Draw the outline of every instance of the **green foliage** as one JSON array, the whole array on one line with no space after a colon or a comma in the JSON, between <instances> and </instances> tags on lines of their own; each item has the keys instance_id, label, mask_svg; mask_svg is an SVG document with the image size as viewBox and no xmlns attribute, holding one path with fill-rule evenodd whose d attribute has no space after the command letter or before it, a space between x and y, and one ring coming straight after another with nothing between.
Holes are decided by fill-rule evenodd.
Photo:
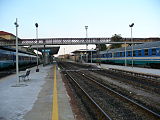
<instances>
[{"instance_id":1,"label":"green foliage","mask_svg":"<svg viewBox=\"0 0 160 120\"><path fill-rule=\"evenodd\" d=\"M30 47L29 48L28 46L27 51L32 53L35 54L36 54L34 51L34 49Z\"/></svg>"},{"instance_id":2,"label":"green foliage","mask_svg":"<svg viewBox=\"0 0 160 120\"><path fill-rule=\"evenodd\" d=\"M122 42L122 38L120 34L117 35L117 34L113 35L111 38L111 42ZM118 48L121 47L122 44L112 44L111 46L110 44L110 49Z\"/></svg>"},{"instance_id":3,"label":"green foliage","mask_svg":"<svg viewBox=\"0 0 160 120\"><path fill-rule=\"evenodd\" d=\"M103 51L107 49L106 45L104 44L96 44L96 48L99 48L99 51Z\"/></svg>"}]
</instances>

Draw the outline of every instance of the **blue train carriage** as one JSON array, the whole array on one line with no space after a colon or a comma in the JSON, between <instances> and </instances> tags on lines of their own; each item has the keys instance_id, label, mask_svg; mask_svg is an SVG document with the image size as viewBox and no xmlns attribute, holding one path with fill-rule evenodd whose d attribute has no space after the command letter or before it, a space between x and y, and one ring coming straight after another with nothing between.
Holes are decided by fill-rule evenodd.
<instances>
[{"instance_id":1,"label":"blue train carriage","mask_svg":"<svg viewBox=\"0 0 160 120\"><path fill-rule=\"evenodd\" d=\"M6 47L0 47L0 70L2 70L8 68L12 68L16 66L16 53L14 48ZM29 64L35 64L36 62L36 56L32 54L27 52L19 51L18 55L19 61L19 65L22 66Z\"/></svg>"},{"instance_id":2,"label":"blue train carriage","mask_svg":"<svg viewBox=\"0 0 160 120\"><path fill-rule=\"evenodd\" d=\"M30 57L29 65L30 64L35 64L37 61L37 56L33 55L29 55Z\"/></svg>"},{"instance_id":3,"label":"blue train carriage","mask_svg":"<svg viewBox=\"0 0 160 120\"><path fill-rule=\"evenodd\" d=\"M125 48L120 48L103 51L100 51L98 55L93 55L94 58L93 59L94 62L101 61L103 63L121 64L125 64L125 58L127 64L132 64L132 59L134 65L148 65L152 67L160 67L160 41L156 42L150 42L142 44L136 45L133 46L133 56L132 53L132 46L126 47L126 56L125 53Z\"/></svg>"},{"instance_id":4,"label":"blue train carriage","mask_svg":"<svg viewBox=\"0 0 160 120\"><path fill-rule=\"evenodd\" d=\"M96 60L97 56L97 53L93 53L92 56L92 62L96 62L97 58ZM90 56L89 59L91 58Z\"/></svg>"},{"instance_id":5,"label":"blue train carriage","mask_svg":"<svg viewBox=\"0 0 160 120\"><path fill-rule=\"evenodd\" d=\"M18 54L19 58L18 56L19 60L19 65L22 66L23 64L23 66L36 63L36 56L34 55L32 55L28 53L20 53ZM16 61L15 60L15 62L16 62Z\"/></svg>"},{"instance_id":6,"label":"blue train carriage","mask_svg":"<svg viewBox=\"0 0 160 120\"><path fill-rule=\"evenodd\" d=\"M11 67L15 66L14 65L13 57L14 55L12 51L8 51L0 48L0 70L3 70L3 68Z\"/></svg>"}]
</instances>

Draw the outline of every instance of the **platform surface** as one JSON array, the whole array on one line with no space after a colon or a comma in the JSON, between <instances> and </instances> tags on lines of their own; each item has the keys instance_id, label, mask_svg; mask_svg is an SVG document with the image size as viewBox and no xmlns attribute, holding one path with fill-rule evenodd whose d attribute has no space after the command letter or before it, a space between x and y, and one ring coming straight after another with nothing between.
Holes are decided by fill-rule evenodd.
<instances>
[{"instance_id":1,"label":"platform surface","mask_svg":"<svg viewBox=\"0 0 160 120\"><path fill-rule=\"evenodd\" d=\"M53 106L54 98L57 95L58 107L58 119L61 120L74 120L74 117L69 101L70 98L68 96L60 75L60 74L57 68L56 71L56 79L57 93L55 96L54 93L54 74L55 68L54 70L54 65L44 66L39 66L40 71L36 73L36 67L29 69L31 70L30 77L29 75L30 81L20 82L20 86L16 78L16 74L13 74L6 77L0 79L0 120L55 120L57 119L54 116L54 112L55 107ZM20 75L26 72L24 71L25 72L20 72ZM18 84L19 86L16 85Z\"/></svg>"},{"instance_id":2,"label":"platform surface","mask_svg":"<svg viewBox=\"0 0 160 120\"><path fill-rule=\"evenodd\" d=\"M112 68L124 70L136 72L147 73L148 74L159 75L160 77L160 69L145 68L137 67L124 66L116 65L106 64L102 64L98 65L97 63L86 63L89 64L96 66L100 68L109 69L107 68Z\"/></svg>"}]
</instances>

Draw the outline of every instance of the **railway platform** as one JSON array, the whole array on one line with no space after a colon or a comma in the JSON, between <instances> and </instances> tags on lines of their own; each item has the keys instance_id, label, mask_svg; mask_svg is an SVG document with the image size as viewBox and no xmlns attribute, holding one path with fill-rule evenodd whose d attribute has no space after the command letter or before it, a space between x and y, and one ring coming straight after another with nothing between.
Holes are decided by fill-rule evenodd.
<instances>
[{"instance_id":1,"label":"railway platform","mask_svg":"<svg viewBox=\"0 0 160 120\"><path fill-rule=\"evenodd\" d=\"M46 66L44 68L43 66L39 66L39 72L36 72L36 67L30 68L31 72L29 76L29 80L24 82L23 81L19 84L16 79L16 74L9 75L9 76L1 78L0 81L0 120L59 120L74 120L74 115L71 108L70 104L70 100L69 96L68 96L65 88L59 71L56 66L56 62L55 64ZM19 73L19 75L23 74L25 71ZM20 85L18 87L17 84L18 84Z\"/></svg>"},{"instance_id":2,"label":"railway platform","mask_svg":"<svg viewBox=\"0 0 160 120\"><path fill-rule=\"evenodd\" d=\"M88 63L91 64L100 68L109 69L116 69L129 71L134 72L142 73L152 75L156 75L160 77L160 69L145 68L136 67L124 66L116 65L106 64L102 64L98 65L97 63Z\"/></svg>"}]
</instances>

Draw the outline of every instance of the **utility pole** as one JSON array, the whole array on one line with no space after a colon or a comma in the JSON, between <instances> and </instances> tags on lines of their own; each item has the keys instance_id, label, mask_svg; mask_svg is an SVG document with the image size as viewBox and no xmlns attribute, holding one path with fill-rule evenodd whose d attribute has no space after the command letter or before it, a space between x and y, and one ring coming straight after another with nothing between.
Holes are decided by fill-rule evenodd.
<instances>
[{"instance_id":1,"label":"utility pole","mask_svg":"<svg viewBox=\"0 0 160 120\"><path fill-rule=\"evenodd\" d=\"M86 42L86 63L88 62L87 55L88 45ZM88 26L85 26L86 32L86 41L87 42L88 34L88 30L87 32Z\"/></svg>"},{"instance_id":2,"label":"utility pole","mask_svg":"<svg viewBox=\"0 0 160 120\"><path fill-rule=\"evenodd\" d=\"M17 83L21 82L19 80L19 71L18 58L18 27L19 27L18 23L18 19L16 17L16 22L14 23L16 27L16 73Z\"/></svg>"},{"instance_id":3,"label":"utility pole","mask_svg":"<svg viewBox=\"0 0 160 120\"><path fill-rule=\"evenodd\" d=\"M133 55L134 57L133 53L134 49L133 48L133 41L132 32L132 28L134 25L134 23L133 23L130 25L129 26L131 29L131 36L132 48L132 69L133 67Z\"/></svg>"},{"instance_id":4,"label":"utility pole","mask_svg":"<svg viewBox=\"0 0 160 120\"><path fill-rule=\"evenodd\" d=\"M37 67L36 72L39 72L38 63L38 23L35 23L36 29L36 34L37 46Z\"/></svg>"}]
</instances>

